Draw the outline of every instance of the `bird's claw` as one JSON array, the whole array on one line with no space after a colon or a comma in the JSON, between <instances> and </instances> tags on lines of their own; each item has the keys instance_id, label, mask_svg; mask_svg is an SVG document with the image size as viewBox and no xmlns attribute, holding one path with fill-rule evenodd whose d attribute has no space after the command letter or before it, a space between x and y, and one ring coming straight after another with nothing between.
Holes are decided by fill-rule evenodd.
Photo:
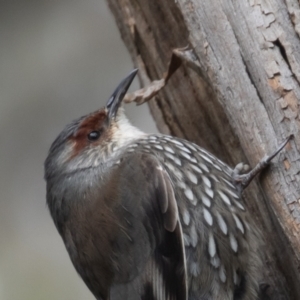
<instances>
[{"instance_id":1,"label":"bird's claw","mask_svg":"<svg viewBox=\"0 0 300 300\"><path fill-rule=\"evenodd\" d=\"M249 165L242 163L240 163L234 168L232 176L235 183L237 185L243 190L246 186L247 187L254 177L264 169L270 162L286 145L293 137L293 135L290 135L271 155L267 156L260 160L257 164L250 172L246 173L249 169Z\"/></svg>"},{"instance_id":2,"label":"bird's claw","mask_svg":"<svg viewBox=\"0 0 300 300\"><path fill-rule=\"evenodd\" d=\"M237 176L239 175L246 174L247 172L250 168L250 166L248 164L241 162L239 163L238 163L235 167L233 171L233 176Z\"/></svg>"}]
</instances>

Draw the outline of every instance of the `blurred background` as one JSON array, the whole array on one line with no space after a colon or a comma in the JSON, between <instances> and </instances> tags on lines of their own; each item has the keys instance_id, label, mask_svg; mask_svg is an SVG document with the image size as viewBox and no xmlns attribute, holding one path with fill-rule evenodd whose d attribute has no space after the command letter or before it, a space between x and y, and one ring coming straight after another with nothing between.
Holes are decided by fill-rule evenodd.
<instances>
[{"instance_id":1,"label":"blurred background","mask_svg":"<svg viewBox=\"0 0 300 300\"><path fill-rule=\"evenodd\" d=\"M25 0L1 1L0 20L0 200L0 300L90 300L94 299L73 268L62 241L55 228L45 204L45 183L43 179L43 163L51 143L65 125L73 119L97 109L104 105L110 94L119 82L133 67L132 63L105 1L101 0ZM151 118L146 105L138 107L131 105L126 108L128 115L135 125L148 132L155 132L156 128ZM132 89L138 88L137 79Z\"/></svg>"}]
</instances>

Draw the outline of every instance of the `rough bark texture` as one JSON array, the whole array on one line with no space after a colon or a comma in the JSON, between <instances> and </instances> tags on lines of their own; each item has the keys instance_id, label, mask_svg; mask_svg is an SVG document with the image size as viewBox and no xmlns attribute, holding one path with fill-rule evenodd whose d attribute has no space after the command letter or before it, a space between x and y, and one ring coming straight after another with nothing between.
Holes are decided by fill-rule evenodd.
<instances>
[{"instance_id":1,"label":"rough bark texture","mask_svg":"<svg viewBox=\"0 0 300 300\"><path fill-rule=\"evenodd\" d=\"M271 285L272 299L300 299L300 127L299 108L300 88L300 8L297 0L201 0L171 0L167 1L155 0L107 0L115 17L123 39L131 54L135 65L140 69L140 76L143 86L152 80L161 78L166 69L173 49L189 45L192 51L186 52L186 58L189 62L180 67L157 97L149 103L154 118L160 131L188 139L204 147L232 166L241 161L249 162L252 167L267 153L271 153L283 139L293 133L295 137L266 171L247 188L245 195L248 205L256 221L265 233L266 251L266 282Z\"/></svg>"}]
</instances>

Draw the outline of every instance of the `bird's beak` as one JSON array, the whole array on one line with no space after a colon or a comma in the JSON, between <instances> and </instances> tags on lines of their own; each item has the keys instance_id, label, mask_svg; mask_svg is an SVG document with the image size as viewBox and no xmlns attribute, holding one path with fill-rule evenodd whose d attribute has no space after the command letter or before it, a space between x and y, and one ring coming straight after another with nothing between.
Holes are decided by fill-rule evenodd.
<instances>
[{"instance_id":1,"label":"bird's beak","mask_svg":"<svg viewBox=\"0 0 300 300\"><path fill-rule=\"evenodd\" d=\"M107 102L106 107L106 108L108 112L108 119L110 120L115 117L122 101L124 97L132 82L138 71L138 69L133 69L135 70L131 71L129 75L121 81L121 82L117 87Z\"/></svg>"}]
</instances>

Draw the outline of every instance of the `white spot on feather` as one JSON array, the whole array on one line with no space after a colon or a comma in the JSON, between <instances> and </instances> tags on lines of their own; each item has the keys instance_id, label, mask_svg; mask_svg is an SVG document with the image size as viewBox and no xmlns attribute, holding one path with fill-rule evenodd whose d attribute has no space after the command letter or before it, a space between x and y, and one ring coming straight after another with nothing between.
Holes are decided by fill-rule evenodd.
<instances>
[{"instance_id":1,"label":"white spot on feather","mask_svg":"<svg viewBox=\"0 0 300 300\"><path fill-rule=\"evenodd\" d=\"M177 184L177 186L181 188L182 189L186 189L186 185L185 182L181 181L180 180Z\"/></svg>"},{"instance_id":2,"label":"white spot on feather","mask_svg":"<svg viewBox=\"0 0 300 300\"><path fill-rule=\"evenodd\" d=\"M200 168L204 171L206 172L210 172L209 171L208 167L204 164L203 163L199 163Z\"/></svg>"},{"instance_id":3,"label":"white spot on feather","mask_svg":"<svg viewBox=\"0 0 300 300\"><path fill-rule=\"evenodd\" d=\"M211 202L206 195L202 194L204 195L201 195L201 199L204 205L208 207L211 207Z\"/></svg>"},{"instance_id":4,"label":"white spot on feather","mask_svg":"<svg viewBox=\"0 0 300 300\"><path fill-rule=\"evenodd\" d=\"M242 210L243 211L245 211L245 207L240 203L241 202L235 201L236 206Z\"/></svg>"},{"instance_id":5,"label":"white spot on feather","mask_svg":"<svg viewBox=\"0 0 300 300\"><path fill-rule=\"evenodd\" d=\"M190 162L197 164L198 162L195 157L191 157L190 160Z\"/></svg>"},{"instance_id":6,"label":"white spot on feather","mask_svg":"<svg viewBox=\"0 0 300 300\"><path fill-rule=\"evenodd\" d=\"M216 182L220 182L216 176L214 175L210 175L211 178Z\"/></svg>"},{"instance_id":7,"label":"white spot on feather","mask_svg":"<svg viewBox=\"0 0 300 300\"><path fill-rule=\"evenodd\" d=\"M229 234L230 245L233 251L236 253L238 249L238 243L236 239L232 233Z\"/></svg>"},{"instance_id":8,"label":"white spot on feather","mask_svg":"<svg viewBox=\"0 0 300 300\"><path fill-rule=\"evenodd\" d=\"M178 149L182 150L187 153L190 154L191 154L191 151L187 148L184 146L177 146Z\"/></svg>"},{"instance_id":9,"label":"white spot on feather","mask_svg":"<svg viewBox=\"0 0 300 300\"><path fill-rule=\"evenodd\" d=\"M177 165L181 166L182 164L180 160L180 158L179 160L176 156L174 159L174 161Z\"/></svg>"},{"instance_id":10,"label":"white spot on feather","mask_svg":"<svg viewBox=\"0 0 300 300\"><path fill-rule=\"evenodd\" d=\"M210 259L210 261L213 267L214 266L216 268L218 268L220 265L220 260L218 256L216 254L214 257Z\"/></svg>"},{"instance_id":11,"label":"white spot on feather","mask_svg":"<svg viewBox=\"0 0 300 300\"><path fill-rule=\"evenodd\" d=\"M155 148L161 150L163 150L163 147L162 146L158 144L159 145L154 145Z\"/></svg>"},{"instance_id":12,"label":"white spot on feather","mask_svg":"<svg viewBox=\"0 0 300 300\"><path fill-rule=\"evenodd\" d=\"M238 194L229 189L226 189L226 190L228 193L229 194L233 197L237 199L239 199L240 198Z\"/></svg>"},{"instance_id":13,"label":"white spot on feather","mask_svg":"<svg viewBox=\"0 0 300 300\"><path fill-rule=\"evenodd\" d=\"M205 219L208 224L208 225L212 226L213 224L213 218L210 212L205 208L203 208L204 219Z\"/></svg>"},{"instance_id":14,"label":"white spot on feather","mask_svg":"<svg viewBox=\"0 0 300 300\"><path fill-rule=\"evenodd\" d=\"M214 237L212 233L210 232L209 231L208 246L208 250L210 257L214 257L216 254L216 245Z\"/></svg>"},{"instance_id":15,"label":"white spot on feather","mask_svg":"<svg viewBox=\"0 0 300 300\"><path fill-rule=\"evenodd\" d=\"M203 174L202 170L200 168L195 165L191 165L193 164L190 165L193 170L201 174Z\"/></svg>"},{"instance_id":16,"label":"white spot on feather","mask_svg":"<svg viewBox=\"0 0 300 300\"><path fill-rule=\"evenodd\" d=\"M220 214L221 213L217 212L216 213L217 220L219 227L224 234L227 235L228 231L228 228L226 223L224 219Z\"/></svg>"},{"instance_id":17,"label":"white spot on feather","mask_svg":"<svg viewBox=\"0 0 300 300\"><path fill-rule=\"evenodd\" d=\"M214 164L211 159L210 159L205 155L200 154L200 155L204 160L213 165Z\"/></svg>"},{"instance_id":18,"label":"white spot on feather","mask_svg":"<svg viewBox=\"0 0 300 300\"><path fill-rule=\"evenodd\" d=\"M235 221L237 227L241 232L242 233L244 234L244 227L239 217L234 214L232 214Z\"/></svg>"},{"instance_id":19,"label":"white spot on feather","mask_svg":"<svg viewBox=\"0 0 300 300\"><path fill-rule=\"evenodd\" d=\"M190 143L185 143L186 146L191 149L191 150L196 152L198 150Z\"/></svg>"},{"instance_id":20,"label":"white spot on feather","mask_svg":"<svg viewBox=\"0 0 300 300\"><path fill-rule=\"evenodd\" d=\"M214 195L214 194L213 190L209 188L206 186L204 188L206 194L212 199L213 199Z\"/></svg>"},{"instance_id":21,"label":"white spot on feather","mask_svg":"<svg viewBox=\"0 0 300 300\"><path fill-rule=\"evenodd\" d=\"M187 234L183 233L183 238L185 246L190 246L190 238Z\"/></svg>"},{"instance_id":22,"label":"white spot on feather","mask_svg":"<svg viewBox=\"0 0 300 300\"><path fill-rule=\"evenodd\" d=\"M210 188L212 187L211 182L206 176L202 176L202 179L205 185Z\"/></svg>"},{"instance_id":23,"label":"white spot on feather","mask_svg":"<svg viewBox=\"0 0 300 300\"><path fill-rule=\"evenodd\" d=\"M189 210L184 209L182 215L183 220L184 224L188 226L190 223L190 215L188 211Z\"/></svg>"},{"instance_id":24,"label":"white spot on feather","mask_svg":"<svg viewBox=\"0 0 300 300\"><path fill-rule=\"evenodd\" d=\"M229 186L233 188L235 188L235 186L230 182L223 177L220 178Z\"/></svg>"},{"instance_id":25,"label":"white spot on feather","mask_svg":"<svg viewBox=\"0 0 300 300\"><path fill-rule=\"evenodd\" d=\"M196 231L195 226L193 223L190 228L190 241L192 246L195 247L196 247L198 240L198 236Z\"/></svg>"},{"instance_id":26,"label":"white spot on feather","mask_svg":"<svg viewBox=\"0 0 300 300\"><path fill-rule=\"evenodd\" d=\"M176 145L183 146L183 144L174 138L170 137L166 138L167 140Z\"/></svg>"},{"instance_id":27,"label":"white spot on feather","mask_svg":"<svg viewBox=\"0 0 300 300\"><path fill-rule=\"evenodd\" d=\"M149 140L148 142L152 144L157 144L159 142L155 140Z\"/></svg>"},{"instance_id":28,"label":"white spot on feather","mask_svg":"<svg viewBox=\"0 0 300 300\"><path fill-rule=\"evenodd\" d=\"M198 180L196 176L192 172L188 171L186 171L186 174L189 179L192 183L197 184L198 182Z\"/></svg>"},{"instance_id":29,"label":"white spot on feather","mask_svg":"<svg viewBox=\"0 0 300 300\"><path fill-rule=\"evenodd\" d=\"M184 151L180 151L181 155L186 158L189 159L191 159L191 156L185 152Z\"/></svg>"},{"instance_id":30,"label":"white spot on feather","mask_svg":"<svg viewBox=\"0 0 300 300\"><path fill-rule=\"evenodd\" d=\"M219 194L221 198L226 204L231 205L230 198L229 200L228 196L221 191L218 191Z\"/></svg>"},{"instance_id":31,"label":"white spot on feather","mask_svg":"<svg viewBox=\"0 0 300 300\"><path fill-rule=\"evenodd\" d=\"M219 270L219 277L221 281L221 282L225 283L226 281L226 271L223 265L222 264Z\"/></svg>"},{"instance_id":32,"label":"white spot on feather","mask_svg":"<svg viewBox=\"0 0 300 300\"><path fill-rule=\"evenodd\" d=\"M149 135L148 138L152 140L156 140L157 138L157 137L153 135Z\"/></svg>"},{"instance_id":33,"label":"white spot on feather","mask_svg":"<svg viewBox=\"0 0 300 300\"><path fill-rule=\"evenodd\" d=\"M194 197L194 195L191 189L187 188L186 188L184 192L185 196L191 201L193 201Z\"/></svg>"},{"instance_id":34,"label":"white spot on feather","mask_svg":"<svg viewBox=\"0 0 300 300\"><path fill-rule=\"evenodd\" d=\"M222 168L216 163L214 163L213 166L214 168L220 171L222 171Z\"/></svg>"},{"instance_id":35,"label":"white spot on feather","mask_svg":"<svg viewBox=\"0 0 300 300\"><path fill-rule=\"evenodd\" d=\"M166 145L165 144L164 149L168 152L169 152L173 154L175 153L173 149L170 147Z\"/></svg>"},{"instance_id":36,"label":"white spot on feather","mask_svg":"<svg viewBox=\"0 0 300 300\"><path fill-rule=\"evenodd\" d=\"M164 155L170 159L174 161L175 158L174 155L171 154L167 152L165 152Z\"/></svg>"}]
</instances>

